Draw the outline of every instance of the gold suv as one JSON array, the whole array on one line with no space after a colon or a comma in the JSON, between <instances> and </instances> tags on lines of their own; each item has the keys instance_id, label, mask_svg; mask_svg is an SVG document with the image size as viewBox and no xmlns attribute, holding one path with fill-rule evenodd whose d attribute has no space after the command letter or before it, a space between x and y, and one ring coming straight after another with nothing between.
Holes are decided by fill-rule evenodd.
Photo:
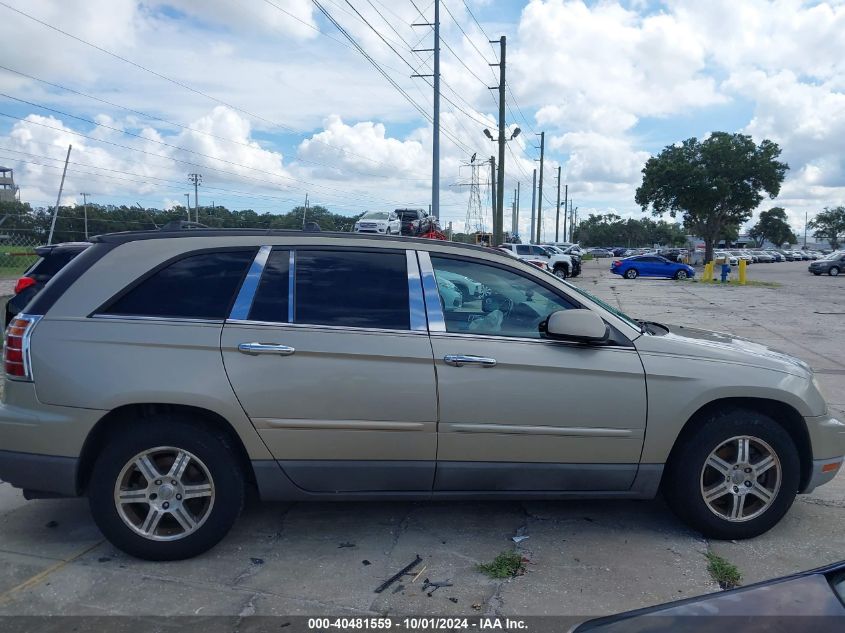
<instances>
[{"instance_id":1,"label":"gold suv","mask_svg":"<svg viewBox=\"0 0 845 633\"><path fill-rule=\"evenodd\" d=\"M195 229L103 235L59 273L11 323L6 335L4 400L0 410L0 478L24 490L28 498L87 495L96 523L116 546L140 558L175 559L197 555L219 542L239 515L247 487L272 500L531 498L651 498L661 489L677 514L706 535L721 538L750 538L770 528L786 513L796 495L834 478L845 452L845 426L830 416L806 363L730 335L636 321L551 274L492 249L427 240L347 234Z\"/></svg>"}]
</instances>

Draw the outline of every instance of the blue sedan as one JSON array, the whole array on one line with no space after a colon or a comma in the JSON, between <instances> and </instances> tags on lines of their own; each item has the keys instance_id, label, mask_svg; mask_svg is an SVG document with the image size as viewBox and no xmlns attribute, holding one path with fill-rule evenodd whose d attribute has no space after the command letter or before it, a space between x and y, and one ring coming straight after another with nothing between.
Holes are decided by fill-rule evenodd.
<instances>
[{"instance_id":1,"label":"blue sedan","mask_svg":"<svg viewBox=\"0 0 845 633\"><path fill-rule=\"evenodd\" d=\"M634 279L640 276L647 277L655 277L677 279L683 279L692 278L695 273L694 269L686 264L673 262L660 256L652 255L645 255L641 256L635 256L613 261L610 269L612 273L620 275L628 279Z\"/></svg>"}]
</instances>

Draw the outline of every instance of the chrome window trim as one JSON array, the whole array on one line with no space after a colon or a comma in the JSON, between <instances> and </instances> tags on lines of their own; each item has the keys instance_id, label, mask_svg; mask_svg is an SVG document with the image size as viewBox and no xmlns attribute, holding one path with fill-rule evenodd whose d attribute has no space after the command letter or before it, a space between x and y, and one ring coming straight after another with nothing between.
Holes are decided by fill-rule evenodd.
<instances>
[{"instance_id":1,"label":"chrome window trim","mask_svg":"<svg viewBox=\"0 0 845 633\"><path fill-rule=\"evenodd\" d=\"M270 327L300 329L314 329L334 331L399 335L427 335L427 330L419 331L404 329L369 328L365 327L294 323L258 321L243 319L227 319L225 325L241 325L253 327Z\"/></svg>"},{"instance_id":2,"label":"chrome window trim","mask_svg":"<svg viewBox=\"0 0 845 633\"><path fill-rule=\"evenodd\" d=\"M98 314L91 315L87 318L106 320L120 320L161 322L180 323L211 324L224 324L224 319L216 319L181 317L167 317L155 316L133 315L107 314Z\"/></svg>"},{"instance_id":3,"label":"chrome window trim","mask_svg":"<svg viewBox=\"0 0 845 633\"><path fill-rule=\"evenodd\" d=\"M291 248L289 254L289 277L288 281L289 285L288 290L288 323L294 323L295 307L295 279L296 257L296 248Z\"/></svg>"},{"instance_id":4,"label":"chrome window trim","mask_svg":"<svg viewBox=\"0 0 845 633\"><path fill-rule=\"evenodd\" d=\"M417 251L417 255L421 274L424 294L426 313L428 321L428 327L430 332L446 332L446 326L440 297L434 270L428 251Z\"/></svg>"},{"instance_id":5,"label":"chrome window trim","mask_svg":"<svg viewBox=\"0 0 845 633\"><path fill-rule=\"evenodd\" d=\"M428 329L425 302L423 295L422 281L416 254L414 250L406 250L407 273L408 279L410 324L411 331L419 331L426 332Z\"/></svg>"},{"instance_id":6,"label":"chrome window trim","mask_svg":"<svg viewBox=\"0 0 845 633\"><path fill-rule=\"evenodd\" d=\"M503 342L505 341L560 346L571 348L578 348L588 350L603 350L637 352L633 345L585 345L584 343L536 338L509 336L499 336L487 334L476 334L469 332L433 332L432 335L444 338L457 338L471 340L476 340L480 339Z\"/></svg>"},{"instance_id":7,"label":"chrome window trim","mask_svg":"<svg viewBox=\"0 0 845 633\"><path fill-rule=\"evenodd\" d=\"M230 312L229 318L247 318L253 302L265 265L272 248L271 246L265 245L259 248L247 274L242 283L241 287L234 304Z\"/></svg>"}]
</instances>

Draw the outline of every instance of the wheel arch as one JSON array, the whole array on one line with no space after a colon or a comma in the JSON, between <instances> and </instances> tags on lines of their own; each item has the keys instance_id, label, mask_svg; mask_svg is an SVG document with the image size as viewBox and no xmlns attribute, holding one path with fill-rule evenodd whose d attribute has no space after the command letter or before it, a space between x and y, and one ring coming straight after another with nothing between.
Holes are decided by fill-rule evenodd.
<instances>
[{"instance_id":1,"label":"wheel arch","mask_svg":"<svg viewBox=\"0 0 845 633\"><path fill-rule=\"evenodd\" d=\"M809 433L804 420L800 413L791 405L781 401L766 398L752 397L727 397L711 401L703 405L689 417L674 442L667 461L667 465L671 463L678 447L689 438L714 414L730 410L745 409L756 411L770 417L788 432L798 451L801 469L799 492L806 488L811 478L813 457Z\"/></svg>"},{"instance_id":2,"label":"wheel arch","mask_svg":"<svg viewBox=\"0 0 845 633\"><path fill-rule=\"evenodd\" d=\"M121 406L110 411L97 422L87 436L80 454L76 477L76 487L79 494L84 495L87 490L91 474L98 455L109 439L120 430L122 424L138 423L162 413L181 414L191 418L205 427L222 433L233 448L248 483L254 486L256 479L246 447L231 423L222 416L210 410L195 406L165 403L135 403Z\"/></svg>"}]
</instances>

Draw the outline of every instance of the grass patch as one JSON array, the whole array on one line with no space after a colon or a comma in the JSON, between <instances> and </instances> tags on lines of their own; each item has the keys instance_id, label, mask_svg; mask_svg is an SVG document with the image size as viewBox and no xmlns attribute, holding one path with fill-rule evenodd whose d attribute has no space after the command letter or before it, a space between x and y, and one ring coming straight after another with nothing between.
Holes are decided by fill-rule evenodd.
<instances>
[{"instance_id":1,"label":"grass patch","mask_svg":"<svg viewBox=\"0 0 845 633\"><path fill-rule=\"evenodd\" d=\"M716 581L722 589L731 589L737 587L741 583L742 577L740 571L736 566L725 559L712 552L708 552L706 556L708 563L707 569L714 581Z\"/></svg>"},{"instance_id":2,"label":"grass patch","mask_svg":"<svg viewBox=\"0 0 845 633\"><path fill-rule=\"evenodd\" d=\"M525 568L522 556L516 552L501 552L491 563L479 564L476 569L494 579L504 579L518 576L525 573Z\"/></svg>"}]
</instances>

